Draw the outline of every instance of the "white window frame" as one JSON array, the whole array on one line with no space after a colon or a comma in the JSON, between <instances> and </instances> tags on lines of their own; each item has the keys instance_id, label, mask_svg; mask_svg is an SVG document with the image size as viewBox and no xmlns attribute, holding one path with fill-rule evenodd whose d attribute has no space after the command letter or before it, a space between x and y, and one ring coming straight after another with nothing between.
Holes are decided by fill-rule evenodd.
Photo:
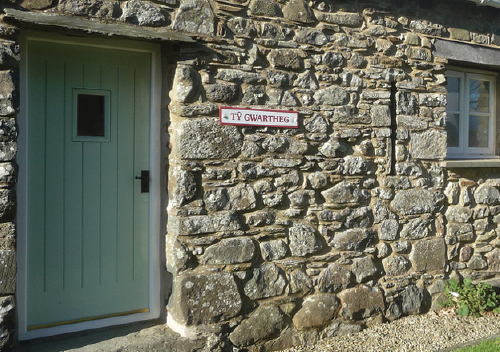
<instances>
[{"instance_id":1,"label":"white window frame","mask_svg":"<svg viewBox=\"0 0 500 352\"><path fill-rule=\"evenodd\" d=\"M446 71L446 77L453 77L460 78L460 96L459 94L460 103L459 110L446 110L447 114L459 114L459 147L447 147L448 159L469 159L490 158L495 157L496 147L496 88L497 74L490 72L475 70L464 70L453 68L455 69ZM486 81L490 82L490 90L489 113L474 112L473 114L469 114L470 84L471 79ZM468 147L469 133L469 115L482 116L490 116L488 135L488 147L484 148L472 147Z\"/></svg>"}]
</instances>

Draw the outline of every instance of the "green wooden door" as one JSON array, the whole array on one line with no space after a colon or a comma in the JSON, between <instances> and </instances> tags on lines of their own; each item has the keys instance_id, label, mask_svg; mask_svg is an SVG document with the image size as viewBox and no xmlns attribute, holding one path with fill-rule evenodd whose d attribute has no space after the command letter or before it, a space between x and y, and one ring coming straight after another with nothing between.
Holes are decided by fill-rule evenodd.
<instances>
[{"instance_id":1,"label":"green wooden door","mask_svg":"<svg viewBox=\"0 0 500 352\"><path fill-rule=\"evenodd\" d=\"M151 53L32 41L28 45L27 76L28 101L27 260L27 329L30 330L103 318L149 311L150 264L149 255L149 193L141 193L141 181L134 178L149 168L149 145Z\"/></svg>"}]
</instances>

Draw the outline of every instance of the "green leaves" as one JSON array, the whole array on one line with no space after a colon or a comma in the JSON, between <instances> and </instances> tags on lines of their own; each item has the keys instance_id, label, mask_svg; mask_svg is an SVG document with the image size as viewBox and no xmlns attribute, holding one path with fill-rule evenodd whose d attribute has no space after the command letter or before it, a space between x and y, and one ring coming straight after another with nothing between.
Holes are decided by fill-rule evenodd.
<instances>
[{"instance_id":1,"label":"green leaves","mask_svg":"<svg viewBox=\"0 0 500 352\"><path fill-rule=\"evenodd\" d=\"M461 283L454 279L450 279L445 286L445 293L447 300L441 303L443 306L448 307L458 306L457 314L461 316L468 316L470 315L477 316L487 311L492 311L496 313L500 313L500 296L493 289L491 285L483 283L473 284L471 278L467 278Z\"/></svg>"}]
</instances>

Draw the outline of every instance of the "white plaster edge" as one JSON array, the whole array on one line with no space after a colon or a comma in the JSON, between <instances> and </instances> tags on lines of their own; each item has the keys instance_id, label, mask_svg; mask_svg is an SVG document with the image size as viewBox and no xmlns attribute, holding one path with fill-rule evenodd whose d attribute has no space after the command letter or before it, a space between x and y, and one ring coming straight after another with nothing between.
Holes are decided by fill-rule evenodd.
<instances>
[{"instance_id":1,"label":"white plaster edge","mask_svg":"<svg viewBox=\"0 0 500 352\"><path fill-rule=\"evenodd\" d=\"M195 340L198 339L199 335L196 329L197 328L191 327L191 328L176 321L173 317L169 311L167 314L167 320L166 325L173 331L181 335L182 337L187 338L191 340Z\"/></svg>"}]
</instances>

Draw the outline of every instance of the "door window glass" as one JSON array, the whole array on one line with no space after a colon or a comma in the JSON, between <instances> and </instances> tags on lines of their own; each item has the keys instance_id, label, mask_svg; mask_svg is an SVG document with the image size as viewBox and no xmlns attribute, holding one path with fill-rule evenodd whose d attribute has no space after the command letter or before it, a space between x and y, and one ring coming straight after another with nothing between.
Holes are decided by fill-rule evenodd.
<instances>
[{"instance_id":1,"label":"door window glass","mask_svg":"<svg viewBox=\"0 0 500 352\"><path fill-rule=\"evenodd\" d=\"M109 114L109 91L76 89L75 88L73 96L73 141L84 141L109 142L109 123L110 119Z\"/></svg>"}]
</instances>

